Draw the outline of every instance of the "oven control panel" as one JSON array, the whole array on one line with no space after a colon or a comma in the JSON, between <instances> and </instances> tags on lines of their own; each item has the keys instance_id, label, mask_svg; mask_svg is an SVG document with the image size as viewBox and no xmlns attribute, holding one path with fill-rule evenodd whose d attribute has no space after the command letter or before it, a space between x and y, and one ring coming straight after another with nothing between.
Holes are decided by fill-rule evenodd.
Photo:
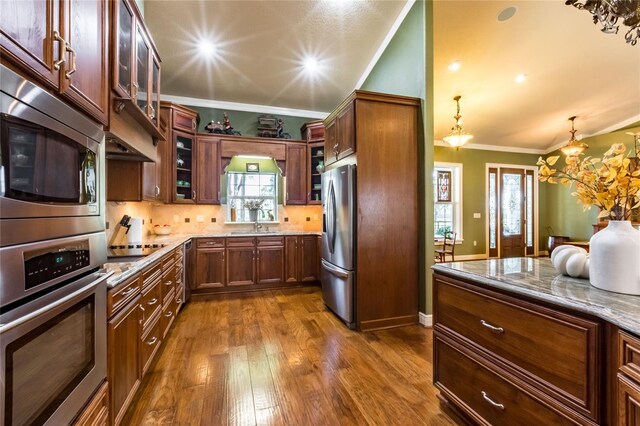
<instances>
[{"instance_id":1,"label":"oven control panel","mask_svg":"<svg viewBox=\"0 0 640 426\"><path fill-rule=\"evenodd\" d=\"M67 245L63 245L51 247L30 252L24 252L24 261L26 289L30 289L50 280L63 276L83 268L90 265L89 244L88 240L84 240Z\"/></svg>"}]
</instances>

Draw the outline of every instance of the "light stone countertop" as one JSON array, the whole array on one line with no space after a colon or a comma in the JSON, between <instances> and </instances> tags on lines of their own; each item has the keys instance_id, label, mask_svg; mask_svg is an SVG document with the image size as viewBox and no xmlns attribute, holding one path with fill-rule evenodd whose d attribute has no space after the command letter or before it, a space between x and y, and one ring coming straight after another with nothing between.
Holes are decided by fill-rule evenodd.
<instances>
[{"instance_id":1,"label":"light stone countertop","mask_svg":"<svg viewBox=\"0 0 640 426\"><path fill-rule=\"evenodd\" d=\"M470 280L484 287L503 290L578 311L598 317L630 332L640 335L640 296L634 296L605 291L592 286L587 279L574 278L558 274L551 264L549 258L511 258L435 264L432 268L436 271L456 277Z\"/></svg>"},{"instance_id":2,"label":"light stone countertop","mask_svg":"<svg viewBox=\"0 0 640 426\"><path fill-rule=\"evenodd\" d=\"M251 237L287 236L308 235L322 235L318 232L285 231L269 232L235 231L237 232L232 232L201 234L175 234L163 236L148 236L143 243L148 244L166 244L166 246L159 249L151 254L133 262L109 262L104 265L104 269L108 272L114 272L107 281L107 287L112 288L134 276L164 256L168 253L192 238Z\"/></svg>"}]
</instances>

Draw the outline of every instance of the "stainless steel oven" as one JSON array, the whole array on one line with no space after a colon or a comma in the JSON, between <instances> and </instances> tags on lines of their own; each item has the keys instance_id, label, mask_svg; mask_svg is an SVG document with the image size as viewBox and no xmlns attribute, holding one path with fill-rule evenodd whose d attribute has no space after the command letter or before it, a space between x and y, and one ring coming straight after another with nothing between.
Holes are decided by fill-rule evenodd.
<instances>
[{"instance_id":1,"label":"stainless steel oven","mask_svg":"<svg viewBox=\"0 0 640 426\"><path fill-rule=\"evenodd\" d=\"M16 74L4 66L0 66L0 247L73 235L104 231L105 188L104 183L104 133L98 125L39 87Z\"/></svg>"},{"instance_id":2,"label":"stainless steel oven","mask_svg":"<svg viewBox=\"0 0 640 426\"><path fill-rule=\"evenodd\" d=\"M106 378L106 274L98 269L106 258L106 242L104 232L0 248L2 263L0 277L0 424L8 425L44 424L57 425L70 423L81 410L93 393Z\"/></svg>"}]
</instances>

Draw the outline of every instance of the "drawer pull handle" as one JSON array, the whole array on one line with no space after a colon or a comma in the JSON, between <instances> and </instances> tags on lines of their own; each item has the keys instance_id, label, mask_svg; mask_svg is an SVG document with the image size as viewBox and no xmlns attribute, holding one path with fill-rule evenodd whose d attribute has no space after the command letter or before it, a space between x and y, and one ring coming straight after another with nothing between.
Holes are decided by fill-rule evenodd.
<instances>
[{"instance_id":1,"label":"drawer pull handle","mask_svg":"<svg viewBox=\"0 0 640 426\"><path fill-rule=\"evenodd\" d=\"M498 334L504 334L505 329L501 327L497 327L490 324L483 320L480 321L483 326L491 330L493 333Z\"/></svg>"},{"instance_id":2,"label":"drawer pull handle","mask_svg":"<svg viewBox=\"0 0 640 426\"><path fill-rule=\"evenodd\" d=\"M497 403L490 398L489 397L485 391L481 391L482 396L484 400L494 407L504 412L505 408L504 404L501 404Z\"/></svg>"},{"instance_id":3,"label":"drawer pull handle","mask_svg":"<svg viewBox=\"0 0 640 426\"><path fill-rule=\"evenodd\" d=\"M171 317L173 313L170 311L166 313L165 316L166 318L170 318Z\"/></svg>"},{"instance_id":4,"label":"drawer pull handle","mask_svg":"<svg viewBox=\"0 0 640 426\"><path fill-rule=\"evenodd\" d=\"M151 346L155 344L158 340L158 338L154 336L154 337L147 342L147 344Z\"/></svg>"},{"instance_id":5,"label":"drawer pull handle","mask_svg":"<svg viewBox=\"0 0 640 426\"><path fill-rule=\"evenodd\" d=\"M156 298L154 298L150 300L146 303L151 306L152 305L156 304L158 301L158 299Z\"/></svg>"},{"instance_id":6,"label":"drawer pull handle","mask_svg":"<svg viewBox=\"0 0 640 426\"><path fill-rule=\"evenodd\" d=\"M133 287L121 293L121 296L127 296L133 293L140 288L138 287Z\"/></svg>"},{"instance_id":7,"label":"drawer pull handle","mask_svg":"<svg viewBox=\"0 0 640 426\"><path fill-rule=\"evenodd\" d=\"M169 286L173 285L173 281L169 280L170 281L166 281L164 284L167 286Z\"/></svg>"}]
</instances>

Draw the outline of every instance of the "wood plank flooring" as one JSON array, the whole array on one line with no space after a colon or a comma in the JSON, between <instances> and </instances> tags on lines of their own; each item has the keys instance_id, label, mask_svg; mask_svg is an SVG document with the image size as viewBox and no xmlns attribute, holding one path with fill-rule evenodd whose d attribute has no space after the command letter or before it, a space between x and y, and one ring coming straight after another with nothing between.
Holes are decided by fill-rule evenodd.
<instances>
[{"instance_id":1,"label":"wood plank flooring","mask_svg":"<svg viewBox=\"0 0 640 426\"><path fill-rule=\"evenodd\" d=\"M187 304L170 332L158 357L144 381L123 423L134 425L451 425L457 424L440 407L432 381L432 331L419 325L366 333L351 332L324 307L319 287L303 288L217 296L208 299L198 298Z\"/></svg>"}]
</instances>

